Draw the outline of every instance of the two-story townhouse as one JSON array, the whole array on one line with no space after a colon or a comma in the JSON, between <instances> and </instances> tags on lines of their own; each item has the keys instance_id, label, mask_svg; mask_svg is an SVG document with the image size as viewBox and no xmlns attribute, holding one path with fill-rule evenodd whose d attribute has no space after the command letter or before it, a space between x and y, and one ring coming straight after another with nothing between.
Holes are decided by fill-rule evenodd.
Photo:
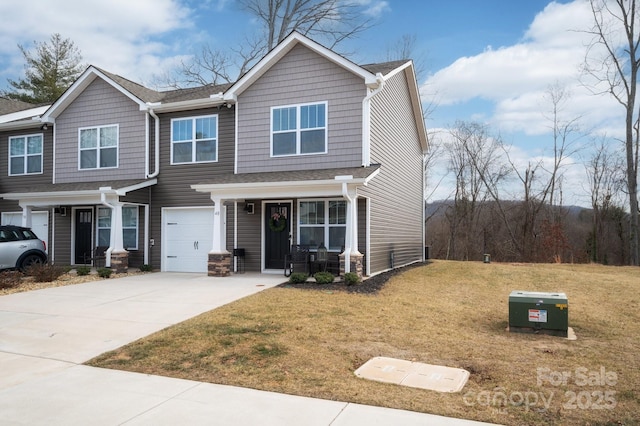
<instances>
[{"instance_id":1,"label":"two-story townhouse","mask_svg":"<svg viewBox=\"0 0 640 426\"><path fill-rule=\"evenodd\" d=\"M368 275L422 260L424 255L423 162L427 139L414 69L411 61L359 66L330 50L295 32L283 41L224 93L224 99L235 104L236 118L236 157L234 174L215 176L192 186L196 191L209 193L215 207L213 249L210 255L210 274L218 274L229 264L228 241L245 252L247 269L259 271L279 270L291 244L307 245L313 250L323 246L341 260L340 272L355 272ZM225 226L223 206L231 202L245 206L234 210L233 218Z\"/></svg>"},{"instance_id":2,"label":"two-story townhouse","mask_svg":"<svg viewBox=\"0 0 640 426\"><path fill-rule=\"evenodd\" d=\"M290 35L235 84L158 92L91 66L39 120L52 128L50 181L2 189L2 197L22 209L23 222L40 208L51 214L51 259L58 263L81 264L94 246L108 246L107 263L117 268L146 263L166 271L191 271L223 276L237 267L233 249L242 249L246 271L282 271L283 259L291 244L307 245L313 250L324 244L335 259L343 259L341 270L372 274L423 259L423 195L422 158L427 143L413 67L410 61L364 66L357 65L297 33Z\"/></svg>"}]
</instances>

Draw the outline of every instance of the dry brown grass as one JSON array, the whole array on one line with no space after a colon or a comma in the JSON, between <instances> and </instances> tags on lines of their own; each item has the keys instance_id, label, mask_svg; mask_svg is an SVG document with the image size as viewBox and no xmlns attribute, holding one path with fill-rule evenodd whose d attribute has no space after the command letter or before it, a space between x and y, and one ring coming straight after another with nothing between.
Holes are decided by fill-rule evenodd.
<instances>
[{"instance_id":1,"label":"dry brown grass","mask_svg":"<svg viewBox=\"0 0 640 426\"><path fill-rule=\"evenodd\" d=\"M637 424L640 411L640 314L640 276L638 268L551 264L535 265L436 261L392 278L378 295L349 294L333 291L275 288L227 305L93 360L91 365L337 400L368 404L506 424ZM473 374L461 393L448 394L368 381L355 377L353 371L373 356L384 356L467 369ZM569 300L569 321L578 336L577 342L551 336L508 333L508 294L513 290L566 292ZM570 373L567 384L537 383L539 367L558 374ZM603 370L616 374L615 383L596 383L596 374ZM583 371L592 383L580 383ZM530 403L517 404L526 397Z\"/></svg>"}]
</instances>

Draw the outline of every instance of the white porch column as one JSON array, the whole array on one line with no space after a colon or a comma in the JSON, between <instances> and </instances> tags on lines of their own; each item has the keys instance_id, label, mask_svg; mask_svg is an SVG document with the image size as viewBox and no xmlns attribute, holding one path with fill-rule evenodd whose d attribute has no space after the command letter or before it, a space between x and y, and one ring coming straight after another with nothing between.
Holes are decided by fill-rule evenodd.
<instances>
[{"instance_id":1,"label":"white porch column","mask_svg":"<svg viewBox=\"0 0 640 426\"><path fill-rule=\"evenodd\" d=\"M31 228L32 226L32 210L31 206L27 206L23 205L22 208L22 220L21 225L24 227Z\"/></svg>"},{"instance_id":2,"label":"white porch column","mask_svg":"<svg viewBox=\"0 0 640 426\"><path fill-rule=\"evenodd\" d=\"M362 258L362 254L358 251L358 227L357 204L357 196L355 187L349 188L346 182L341 185L344 199L345 197L347 210L346 215L346 224L345 249L342 255L344 256L344 272L346 273L351 272L351 257L357 257Z\"/></svg>"},{"instance_id":3,"label":"white porch column","mask_svg":"<svg viewBox=\"0 0 640 426\"><path fill-rule=\"evenodd\" d=\"M123 243L123 232L122 209L122 203L116 202L118 203L113 203L111 218L111 243L112 252L121 252L125 251Z\"/></svg>"},{"instance_id":4,"label":"white porch column","mask_svg":"<svg viewBox=\"0 0 640 426\"><path fill-rule=\"evenodd\" d=\"M226 249L226 230L224 200L211 194L211 198L214 203L213 232L213 241L212 248L208 255L208 276L217 277L223 277L231 274L231 254Z\"/></svg>"},{"instance_id":5,"label":"white porch column","mask_svg":"<svg viewBox=\"0 0 640 426\"><path fill-rule=\"evenodd\" d=\"M225 254L229 253L226 249L226 231L224 214L225 210L223 204L224 200L219 197L212 196L211 198L214 203L213 233L213 244L210 253L213 254Z\"/></svg>"}]
</instances>

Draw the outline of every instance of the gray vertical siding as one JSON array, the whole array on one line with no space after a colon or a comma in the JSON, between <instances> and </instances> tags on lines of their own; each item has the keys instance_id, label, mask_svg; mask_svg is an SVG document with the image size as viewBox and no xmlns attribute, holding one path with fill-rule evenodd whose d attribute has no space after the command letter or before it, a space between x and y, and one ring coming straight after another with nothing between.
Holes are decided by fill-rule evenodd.
<instances>
[{"instance_id":1,"label":"gray vertical siding","mask_svg":"<svg viewBox=\"0 0 640 426\"><path fill-rule=\"evenodd\" d=\"M50 240L50 244L54 245L54 260L56 264L63 265L71 265L71 250L72 226L73 212L71 206L68 206L66 210L66 216L62 216L58 214L52 215L54 217L50 220L54 226L50 226L55 234L54 241Z\"/></svg>"},{"instance_id":2,"label":"gray vertical siding","mask_svg":"<svg viewBox=\"0 0 640 426\"><path fill-rule=\"evenodd\" d=\"M415 119L411 106L407 83L405 74L401 72L389 79L381 92L373 98L371 109L371 163L381 163L380 173L360 193L371 198L371 253L370 260L372 273L383 271L391 267L390 256L393 251L395 260L395 267L422 260L423 246L422 224L423 216L423 188L422 151L420 147Z\"/></svg>"},{"instance_id":3,"label":"gray vertical siding","mask_svg":"<svg viewBox=\"0 0 640 426\"><path fill-rule=\"evenodd\" d=\"M162 230L161 213L163 207L214 206L209 194L197 192L191 189L190 185L206 181L208 177L220 174L234 173L235 110L226 108L209 108L204 109L163 114L159 115L160 119L160 172L157 185L153 186L151 190L152 199L149 238L155 239L155 245L151 250L151 262L154 267L159 268L161 264L162 241L161 234ZM218 114L218 161L210 163L171 165L171 119ZM227 243L232 245L232 227L227 236ZM228 210L229 215L233 209L232 205Z\"/></svg>"},{"instance_id":4,"label":"gray vertical siding","mask_svg":"<svg viewBox=\"0 0 640 426\"><path fill-rule=\"evenodd\" d=\"M100 78L96 78L56 119L56 170L55 183L62 183L88 181L112 180L116 175L118 179L143 179L145 170L145 113L140 111L137 104ZM79 170L78 157L78 128L119 124L118 169Z\"/></svg>"},{"instance_id":5,"label":"gray vertical siding","mask_svg":"<svg viewBox=\"0 0 640 426\"><path fill-rule=\"evenodd\" d=\"M260 200L253 200L255 208L254 214L248 214L243 210L244 204L239 202L238 211L237 248L245 248L245 270L250 271L257 272L261 270L262 219L262 204ZM233 235L233 228L229 228L228 234L232 239Z\"/></svg>"},{"instance_id":6,"label":"gray vertical siding","mask_svg":"<svg viewBox=\"0 0 640 426\"><path fill-rule=\"evenodd\" d=\"M297 45L239 97L238 106L238 173L289 170L303 170L309 168L330 168L358 166L362 164L362 101L366 93L363 80L303 46ZM271 107L322 101L327 101L328 153L276 158L270 158L270 129Z\"/></svg>"}]
</instances>

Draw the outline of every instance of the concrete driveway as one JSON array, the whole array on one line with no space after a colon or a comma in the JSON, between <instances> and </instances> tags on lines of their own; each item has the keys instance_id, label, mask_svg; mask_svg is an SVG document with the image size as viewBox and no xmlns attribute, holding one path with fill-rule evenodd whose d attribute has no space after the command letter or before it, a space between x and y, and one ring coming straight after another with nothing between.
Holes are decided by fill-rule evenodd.
<instances>
[{"instance_id":1,"label":"concrete driveway","mask_svg":"<svg viewBox=\"0 0 640 426\"><path fill-rule=\"evenodd\" d=\"M389 409L286 395L241 388L89 367L80 364L98 355L215 308L284 282L285 278L279 275L240 274L225 278L212 278L200 274L155 273L0 296L0 425L164 425L186 424L283 425L358 425L363 424L468 425L480 423Z\"/></svg>"}]
</instances>

